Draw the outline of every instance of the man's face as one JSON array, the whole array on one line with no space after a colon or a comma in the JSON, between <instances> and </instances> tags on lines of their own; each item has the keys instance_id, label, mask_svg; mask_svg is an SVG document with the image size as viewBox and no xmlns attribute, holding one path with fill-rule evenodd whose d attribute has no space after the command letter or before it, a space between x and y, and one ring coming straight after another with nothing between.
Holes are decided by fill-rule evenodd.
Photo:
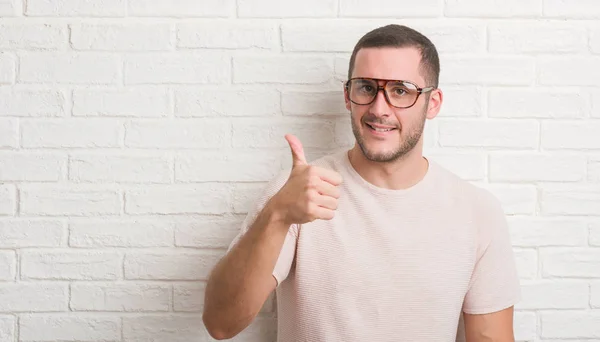
<instances>
[{"instance_id":1,"label":"man's face","mask_svg":"<svg viewBox=\"0 0 600 342\"><path fill-rule=\"evenodd\" d=\"M358 145L368 160L379 162L390 162L402 157L412 150L421 140L426 118L433 117L436 113L429 113L429 103L427 94L421 94L415 104L409 108L395 108L386 101L383 91L378 92L374 101L367 105L358 105L349 101L349 93L345 91L346 106L351 112L352 129ZM414 48L363 48L357 53L352 78L358 77L399 80L408 81L421 88L429 86L419 72L420 60L420 52ZM378 84L383 85L383 81Z\"/></svg>"}]
</instances>

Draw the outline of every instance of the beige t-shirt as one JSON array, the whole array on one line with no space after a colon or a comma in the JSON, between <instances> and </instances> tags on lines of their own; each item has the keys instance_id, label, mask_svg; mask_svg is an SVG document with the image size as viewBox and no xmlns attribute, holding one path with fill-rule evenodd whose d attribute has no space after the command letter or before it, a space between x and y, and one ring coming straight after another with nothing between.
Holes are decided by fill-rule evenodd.
<instances>
[{"instance_id":1,"label":"beige t-shirt","mask_svg":"<svg viewBox=\"0 0 600 342\"><path fill-rule=\"evenodd\" d=\"M417 184L406 190L392 190L377 187L365 181L351 166L346 151L340 151L310 163L340 172L344 180L334 220L319 220L299 226L290 227L273 274L278 283L276 291L278 322L278 342L311 341L317 342L386 341L453 341L462 339L461 311L473 314L494 312L514 305L520 298L520 287L506 220L500 204L490 193L462 180L430 159L427 175ZM244 222L240 234L231 242L230 249L252 223L258 211L283 186L289 175L288 170L271 181Z\"/></svg>"}]
</instances>

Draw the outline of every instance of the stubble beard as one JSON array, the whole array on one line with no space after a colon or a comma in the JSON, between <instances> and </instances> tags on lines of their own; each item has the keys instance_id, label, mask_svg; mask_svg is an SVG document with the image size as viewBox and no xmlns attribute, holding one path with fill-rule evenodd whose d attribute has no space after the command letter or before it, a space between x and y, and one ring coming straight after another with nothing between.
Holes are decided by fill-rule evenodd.
<instances>
[{"instance_id":1,"label":"stubble beard","mask_svg":"<svg viewBox=\"0 0 600 342\"><path fill-rule=\"evenodd\" d=\"M410 130L406 131L401 127L398 128L400 137L399 145L394 150L387 152L377 152L369 150L354 120L351 117L352 130L357 143L366 159L370 161L377 162L387 163L395 161L405 157L408 153L412 151L419 142L423 134L426 120L426 106L420 114L421 119L418 121L416 126Z\"/></svg>"}]
</instances>

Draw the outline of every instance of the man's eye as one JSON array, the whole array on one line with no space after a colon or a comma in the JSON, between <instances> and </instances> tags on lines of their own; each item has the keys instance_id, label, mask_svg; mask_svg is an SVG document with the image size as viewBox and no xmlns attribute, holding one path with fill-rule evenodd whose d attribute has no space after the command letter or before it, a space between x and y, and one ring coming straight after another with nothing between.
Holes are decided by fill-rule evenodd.
<instances>
[{"instance_id":1,"label":"man's eye","mask_svg":"<svg viewBox=\"0 0 600 342\"><path fill-rule=\"evenodd\" d=\"M372 87L374 86L368 85L364 85L359 88L359 89L364 92L372 92L374 88Z\"/></svg>"}]
</instances>

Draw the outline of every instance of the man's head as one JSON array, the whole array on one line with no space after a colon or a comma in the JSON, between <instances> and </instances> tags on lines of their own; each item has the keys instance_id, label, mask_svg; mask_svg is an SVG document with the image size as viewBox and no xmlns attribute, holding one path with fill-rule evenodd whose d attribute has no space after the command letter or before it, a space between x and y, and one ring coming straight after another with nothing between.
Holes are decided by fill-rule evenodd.
<instances>
[{"instance_id":1,"label":"man's head","mask_svg":"<svg viewBox=\"0 0 600 342\"><path fill-rule=\"evenodd\" d=\"M369 32L358 41L351 56L345 92L346 107L351 111L352 128L358 145L367 159L374 161L387 162L403 157L421 143L426 119L431 119L437 115L442 101L442 92L438 89L439 75L439 58L435 47L428 38L413 29L398 25L388 25ZM386 93L382 90L378 91L378 87L384 88ZM389 83L384 80L394 80Z\"/></svg>"}]
</instances>

